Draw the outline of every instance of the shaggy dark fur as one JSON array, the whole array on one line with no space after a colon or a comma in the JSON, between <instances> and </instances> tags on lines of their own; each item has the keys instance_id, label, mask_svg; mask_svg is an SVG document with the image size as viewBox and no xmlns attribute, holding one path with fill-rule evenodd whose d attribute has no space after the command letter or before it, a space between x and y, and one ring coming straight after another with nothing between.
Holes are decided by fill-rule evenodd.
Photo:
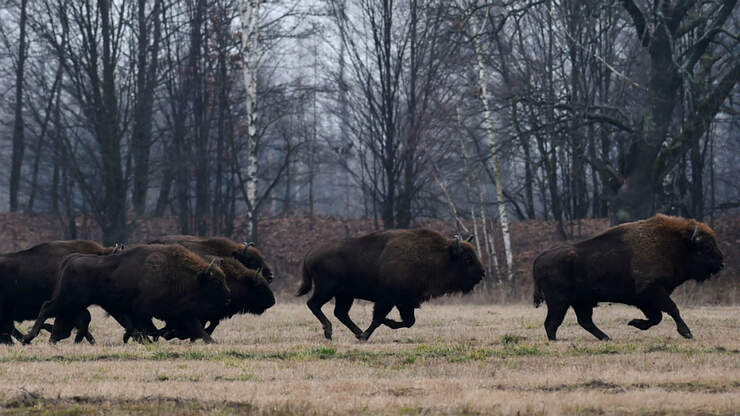
<instances>
[{"instance_id":1,"label":"shaggy dark fur","mask_svg":"<svg viewBox=\"0 0 740 416\"><path fill-rule=\"evenodd\" d=\"M354 333L359 340L367 340L376 328L382 324L394 329L411 326L415 323L414 310L423 302L431 298L454 292L469 292L484 277L484 269L470 242L447 238L436 232L424 229L382 231L319 248L311 252L305 257L302 268L303 280L297 296L306 295L313 286L314 292L306 304L322 324L325 337L331 339L333 327L321 310L322 305L335 297L336 305L334 311L335 316ZM363 333L350 318L348 313L355 298L375 302L371 325ZM403 322L390 320L385 317L394 306L399 310Z\"/></svg>"},{"instance_id":2,"label":"shaggy dark fur","mask_svg":"<svg viewBox=\"0 0 740 416\"><path fill-rule=\"evenodd\" d=\"M261 253L253 243L238 243L227 238L221 237L210 237L206 238L202 237L187 235L164 235L147 243L156 243L171 244L178 243L195 252L202 255L218 256L224 258L233 257L240 261L243 265L249 269L260 271L267 281L271 282L273 278L273 272Z\"/></svg>"},{"instance_id":3,"label":"shaggy dark fur","mask_svg":"<svg viewBox=\"0 0 740 416\"><path fill-rule=\"evenodd\" d=\"M670 315L676 323L679 334L686 338L692 338L691 332L681 317L670 295L677 286L690 279L702 281L723 269L723 256L717 244L714 232L706 225L698 221L662 215L658 215L650 219L619 225L591 239L546 251L536 258L533 265L534 295L535 307L545 300L548 308L545 327L549 340L555 340L557 331L568 309L572 306L582 327L601 340L609 339L592 321L592 309L600 302L614 302L633 305L642 310L647 319L634 319L628 324L644 331L659 323L664 312Z\"/></svg>"},{"instance_id":4,"label":"shaggy dark fur","mask_svg":"<svg viewBox=\"0 0 740 416\"><path fill-rule=\"evenodd\" d=\"M211 335L221 320L232 317L233 315L247 313L259 315L275 304L275 297L266 280L258 271L245 268L236 258L224 258L220 265L225 274L227 284L230 290L230 302L221 308L213 311L205 311L197 317L204 323L209 322L204 331ZM178 338L183 339L193 338L193 334L183 329L181 323L168 321L166 327L157 332L166 339ZM204 256L209 261L212 256Z\"/></svg>"},{"instance_id":5,"label":"shaggy dark fur","mask_svg":"<svg viewBox=\"0 0 740 416\"><path fill-rule=\"evenodd\" d=\"M36 336L47 318L67 311L80 309L95 304L101 306L123 326L127 333L135 334L141 340L137 328L143 327L153 317L163 320L178 320L190 331L196 333L207 342L212 342L198 318L199 314L220 310L229 301L229 292L223 272L217 265L207 263L204 259L180 245L146 245L127 249L118 254L110 256L96 256L81 254L73 254L66 257L60 267L58 281L51 298L42 305L33 328L22 340L26 344Z\"/></svg>"},{"instance_id":6,"label":"shaggy dark fur","mask_svg":"<svg viewBox=\"0 0 740 416\"><path fill-rule=\"evenodd\" d=\"M93 241L81 240L57 241L42 243L22 251L0 255L0 343L12 344L11 334L17 337L23 337L14 327L14 321L35 319L43 302L50 298L55 286L57 269L63 258L71 253L81 253L97 255L109 254L115 249L105 247ZM77 328L75 343L85 339L94 344L94 339L88 330L89 314L86 310L72 311L70 316L58 316L56 320L59 324L56 332L52 334L52 341L68 337L71 333L72 328Z\"/></svg>"}]
</instances>

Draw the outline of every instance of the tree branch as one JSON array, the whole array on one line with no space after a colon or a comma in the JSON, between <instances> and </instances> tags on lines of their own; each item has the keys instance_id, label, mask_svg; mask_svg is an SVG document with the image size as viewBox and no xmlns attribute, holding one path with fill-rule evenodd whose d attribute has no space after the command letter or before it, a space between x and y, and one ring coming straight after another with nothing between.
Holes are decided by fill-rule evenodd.
<instances>
[{"instance_id":1,"label":"tree branch","mask_svg":"<svg viewBox=\"0 0 740 416\"><path fill-rule=\"evenodd\" d=\"M631 17L636 28L638 37L642 45L646 47L649 45L651 39L650 35L647 31L647 26L645 18L643 12L639 8L634 2L633 0L621 0L621 2L628 13Z\"/></svg>"},{"instance_id":2,"label":"tree branch","mask_svg":"<svg viewBox=\"0 0 740 416\"><path fill-rule=\"evenodd\" d=\"M660 153L656 161L654 178L659 181L670 169L706 132L712 120L719 111L721 105L733 90L735 86L740 80L740 61L717 83L713 91L696 105L695 116L687 119L680 134Z\"/></svg>"}]
</instances>

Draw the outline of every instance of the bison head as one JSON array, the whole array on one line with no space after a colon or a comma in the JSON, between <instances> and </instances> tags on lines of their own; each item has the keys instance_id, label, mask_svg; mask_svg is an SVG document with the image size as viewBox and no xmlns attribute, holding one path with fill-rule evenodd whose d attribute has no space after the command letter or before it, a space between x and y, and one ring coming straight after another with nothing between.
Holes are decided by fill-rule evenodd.
<instances>
[{"instance_id":1,"label":"bison head","mask_svg":"<svg viewBox=\"0 0 740 416\"><path fill-rule=\"evenodd\" d=\"M268 282L261 273L250 270L241 280L241 287L243 294L243 306L242 311L253 314L261 314L275 304L275 298L273 293L269 286Z\"/></svg>"},{"instance_id":2,"label":"bison head","mask_svg":"<svg viewBox=\"0 0 740 416\"><path fill-rule=\"evenodd\" d=\"M473 246L470 242L470 238L462 242L458 235L450 241L448 248L454 271L459 279L459 289L466 293L471 291L477 283L481 281L485 275L485 271L482 264L475 251Z\"/></svg>"},{"instance_id":3,"label":"bison head","mask_svg":"<svg viewBox=\"0 0 740 416\"><path fill-rule=\"evenodd\" d=\"M724 266L723 255L719 248L713 233L710 229L702 224L693 224L693 227L688 227L684 233L684 239L688 248L688 255L686 259L686 263L691 277L699 281L703 281L722 270Z\"/></svg>"},{"instance_id":4,"label":"bison head","mask_svg":"<svg viewBox=\"0 0 740 416\"><path fill-rule=\"evenodd\" d=\"M260 272L268 282L271 282L273 278L273 274L270 267L268 266L261 253L253 242L245 242L242 250L233 252L232 256L241 262L246 267L249 269L256 270Z\"/></svg>"},{"instance_id":5,"label":"bison head","mask_svg":"<svg viewBox=\"0 0 740 416\"><path fill-rule=\"evenodd\" d=\"M217 259L213 258L210 262L207 268L198 273L197 278L200 293L207 299L208 303L217 306L223 306L229 302L230 298L230 291L225 281L225 275L221 268L215 264Z\"/></svg>"}]
</instances>

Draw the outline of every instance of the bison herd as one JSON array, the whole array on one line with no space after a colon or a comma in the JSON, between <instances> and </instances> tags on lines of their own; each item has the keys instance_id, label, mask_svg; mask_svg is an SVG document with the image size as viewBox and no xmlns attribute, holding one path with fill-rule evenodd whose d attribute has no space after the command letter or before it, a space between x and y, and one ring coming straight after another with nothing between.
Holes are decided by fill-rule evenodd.
<instances>
[{"instance_id":1,"label":"bison herd","mask_svg":"<svg viewBox=\"0 0 740 416\"><path fill-rule=\"evenodd\" d=\"M91 304L100 306L124 328L123 341L149 342L175 338L213 342L211 335L221 321L236 314L261 314L276 303L270 284L274 274L259 250L252 243L238 243L223 237L206 238L172 234L139 245L106 247L92 241L49 241L19 252L0 255L0 343L13 344L13 338L28 344L44 329L50 332L50 342L62 341L76 331L75 342L96 342L89 330ZM675 321L679 334L690 339L692 335L669 294L689 278L702 282L725 267L713 230L699 221L661 215L649 219L616 226L593 238L548 250L535 259L533 269L535 307L544 301L548 308L544 326L548 339L553 341L569 307L574 308L579 325L602 341L609 338L592 321L592 309L600 302L615 302L637 306L647 319L632 319L628 324L644 331L660 322L664 311ZM485 277L484 269L469 238L449 237L424 229L382 231L318 247L306 254L302 266L302 280L297 296L312 293L306 304L322 325L325 338L332 338L332 324L322 311L322 306L334 298L334 316L360 340L366 341L381 324L393 329L411 327L415 321L414 310L427 300L450 293L468 293ZM348 315L355 299L373 302L372 323L363 332ZM26 336L15 328L15 322L36 319ZM394 307L400 312L400 322L386 317ZM165 323L160 329L154 324L153 317Z\"/></svg>"}]
</instances>

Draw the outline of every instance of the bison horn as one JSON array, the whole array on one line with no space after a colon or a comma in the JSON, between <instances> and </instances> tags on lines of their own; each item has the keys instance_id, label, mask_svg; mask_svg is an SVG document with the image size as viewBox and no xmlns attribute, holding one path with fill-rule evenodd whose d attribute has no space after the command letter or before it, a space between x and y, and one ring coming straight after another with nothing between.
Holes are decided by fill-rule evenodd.
<instances>
[{"instance_id":1,"label":"bison horn","mask_svg":"<svg viewBox=\"0 0 740 416\"><path fill-rule=\"evenodd\" d=\"M256 271L258 274L261 273L262 269L263 271L263 266L259 266L256 270Z\"/></svg>"},{"instance_id":2,"label":"bison horn","mask_svg":"<svg viewBox=\"0 0 740 416\"><path fill-rule=\"evenodd\" d=\"M695 225L693 232L691 236L691 241L696 241L698 234L698 225Z\"/></svg>"},{"instance_id":3,"label":"bison horn","mask_svg":"<svg viewBox=\"0 0 740 416\"><path fill-rule=\"evenodd\" d=\"M210 262L207 269L206 268L206 273L210 273L215 262L216 262L217 258L215 256Z\"/></svg>"},{"instance_id":4,"label":"bison horn","mask_svg":"<svg viewBox=\"0 0 740 416\"><path fill-rule=\"evenodd\" d=\"M249 242L245 243L248 247L256 247L256 244L253 242Z\"/></svg>"},{"instance_id":5,"label":"bison horn","mask_svg":"<svg viewBox=\"0 0 740 416\"><path fill-rule=\"evenodd\" d=\"M455 237L456 245L459 249L460 246L460 243L461 239L459 235L456 234Z\"/></svg>"},{"instance_id":6,"label":"bison horn","mask_svg":"<svg viewBox=\"0 0 740 416\"><path fill-rule=\"evenodd\" d=\"M472 242L474 240L475 236L476 235L472 234L465 240L468 242Z\"/></svg>"}]
</instances>

